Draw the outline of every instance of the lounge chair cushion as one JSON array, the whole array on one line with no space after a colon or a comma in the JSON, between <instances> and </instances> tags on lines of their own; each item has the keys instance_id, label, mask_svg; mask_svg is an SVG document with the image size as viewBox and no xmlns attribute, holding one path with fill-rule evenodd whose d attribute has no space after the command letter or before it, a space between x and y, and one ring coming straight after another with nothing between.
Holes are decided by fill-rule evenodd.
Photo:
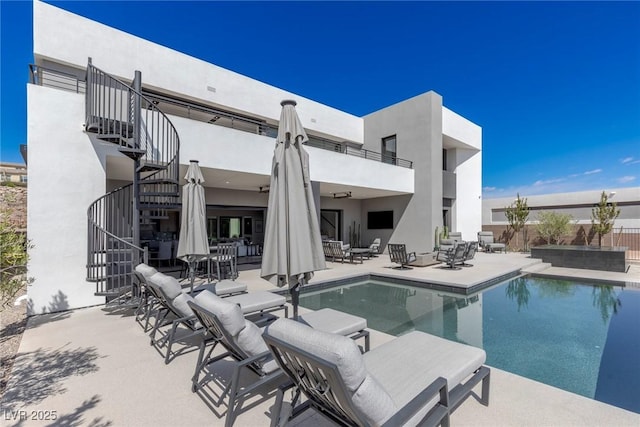
<instances>
[{"instance_id":1,"label":"lounge chair cushion","mask_svg":"<svg viewBox=\"0 0 640 427\"><path fill-rule=\"evenodd\" d=\"M463 381L483 364L486 358L484 350L451 341L422 332L414 331L386 343L363 355L367 369L379 382L389 394L398 407L402 407L433 381L441 376L447 379L449 390ZM427 405L427 410L435 405L438 398L434 398L431 405ZM388 362L393 359L393 363Z\"/></svg>"},{"instance_id":2,"label":"lounge chair cushion","mask_svg":"<svg viewBox=\"0 0 640 427\"><path fill-rule=\"evenodd\" d=\"M298 321L311 327L314 329L334 333L340 335L347 336L367 328L367 320L363 318L329 308L325 308L300 315Z\"/></svg>"},{"instance_id":3,"label":"lounge chair cushion","mask_svg":"<svg viewBox=\"0 0 640 427\"><path fill-rule=\"evenodd\" d=\"M221 295L227 295L225 294L244 292L247 290L247 285L244 283L226 279L220 281L215 284L215 293L220 296Z\"/></svg>"},{"instance_id":4,"label":"lounge chair cushion","mask_svg":"<svg viewBox=\"0 0 640 427\"><path fill-rule=\"evenodd\" d=\"M236 336L245 326L245 321L241 309L237 304L230 302L226 299L221 298L209 291L203 291L195 297L195 301L204 308L214 314L228 333L232 336Z\"/></svg>"},{"instance_id":5,"label":"lounge chair cushion","mask_svg":"<svg viewBox=\"0 0 640 427\"><path fill-rule=\"evenodd\" d=\"M155 268L143 263L140 263L142 264L138 264L135 268L135 272L136 271L139 273L147 280L151 277L158 272Z\"/></svg>"},{"instance_id":6,"label":"lounge chair cushion","mask_svg":"<svg viewBox=\"0 0 640 427\"><path fill-rule=\"evenodd\" d=\"M266 328L269 334L276 338L287 341L298 348L313 354L317 357L336 365L338 371L346 387L352 394L352 399L356 408L360 410L362 415L375 425L381 424L396 412L396 408L391 398L380 385L376 379L367 373L362 355L356 343L349 338L342 336L313 329L298 322L282 317Z\"/></svg>"},{"instance_id":7,"label":"lounge chair cushion","mask_svg":"<svg viewBox=\"0 0 640 427\"><path fill-rule=\"evenodd\" d=\"M181 293L172 302L173 307L180 313L182 317L187 317L187 318L195 316L192 309L188 306L188 301L192 301L194 300L191 296L187 294ZM202 326L198 320L194 320L193 325L194 329L200 329Z\"/></svg>"},{"instance_id":8,"label":"lounge chair cushion","mask_svg":"<svg viewBox=\"0 0 640 427\"><path fill-rule=\"evenodd\" d=\"M182 289L178 282L176 278L159 272L155 274L149 279L163 290L169 300L172 301L179 295L182 294Z\"/></svg>"},{"instance_id":9,"label":"lounge chair cushion","mask_svg":"<svg viewBox=\"0 0 640 427\"><path fill-rule=\"evenodd\" d=\"M226 298L224 300L240 305L242 313L250 313L279 306L286 304L286 297L267 291L260 291L258 292L252 292Z\"/></svg>"},{"instance_id":10,"label":"lounge chair cushion","mask_svg":"<svg viewBox=\"0 0 640 427\"><path fill-rule=\"evenodd\" d=\"M267 346L262 336L262 330L256 326L252 321L245 320L245 327L234 338L234 340L239 347L249 356L255 356L269 351ZM270 357L267 362L261 365L263 371L266 374L270 373L278 369L278 364L274 359Z\"/></svg>"}]
</instances>

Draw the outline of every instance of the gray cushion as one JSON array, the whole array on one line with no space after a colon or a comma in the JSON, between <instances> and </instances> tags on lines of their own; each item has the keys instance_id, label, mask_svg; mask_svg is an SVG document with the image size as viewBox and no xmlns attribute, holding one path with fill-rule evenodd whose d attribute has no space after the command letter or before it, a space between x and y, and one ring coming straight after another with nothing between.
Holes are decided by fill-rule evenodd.
<instances>
[{"instance_id":1,"label":"gray cushion","mask_svg":"<svg viewBox=\"0 0 640 427\"><path fill-rule=\"evenodd\" d=\"M245 326L245 321L240 307L236 304L228 301L228 299L223 299L208 291L203 291L195 297L195 301L204 308L211 312L217 317L223 328L232 336L236 336Z\"/></svg>"},{"instance_id":2,"label":"gray cushion","mask_svg":"<svg viewBox=\"0 0 640 427\"><path fill-rule=\"evenodd\" d=\"M364 381L352 396L354 406L362 411L364 418L368 420L371 425L381 425L388 419L397 412L397 408L390 396L382 387L374 377L367 373Z\"/></svg>"},{"instance_id":3,"label":"gray cushion","mask_svg":"<svg viewBox=\"0 0 640 427\"><path fill-rule=\"evenodd\" d=\"M316 330L293 320L282 318L265 328L267 334L288 342L288 343L317 357L336 365L338 372L351 395L354 406L367 421L373 425L380 425L396 412L396 407L392 399L380 385L373 376L369 375L366 371L362 355L354 341L343 336Z\"/></svg>"},{"instance_id":4,"label":"gray cushion","mask_svg":"<svg viewBox=\"0 0 640 427\"><path fill-rule=\"evenodd\" d=\"M135 272L136 271L139 273L147 280L152 276L158 272L155 268L143 263L140 263L142 264L138 264L135 268Z\"/></svg>"},{"instance_id":5,"label":"gray cushion","mask_svg":"<svg viewBox=\"0 0 640 427\"><path fill-rule=\"evenodd\" d=\"M325 308L320 310L300 315L298 321L318 330L347 336L367 328L367 320L363 318L329 308Z\"/></svg>"},{"instance_id":6,"label":"gray cushion","mask_svg":"<svg viewBox=\"0 0 640 427\"><path fill-rule=\"evenodd\" d=\"M245 294L225 298L226 301L232 302L240 305L242 313L249 313L280 306L286 304L286 297L281 295L266 291L262 291L258 292L252 292Z\"/></svg>"},{"instance_id":7,"label":"gray cushion","mask_svg":"<svg viewBox=\"0 0 640 427\"><path fill-rule=\"evenodd\" d=\"M433 381L441 376L447 379L449 391L469 376L484 363L486 356L484 350L451 341L422 332L414 331L381 345L363 356L368 372L379 381L398 407L402 407Z\"/></svg>"},{"instance_id":8,"label":"gray cushion","mask_svg":"<svg viewBox=\"0 0 640 427\"><path fill-rule=\"evenodd\" d=\"M190 295L182 293L176 297L172 302L173 307L180 313L181 317L190 317L194 316L192 309L188 306L188 301L193 301L193 299ZM198 320L193 325L195 329L200 329L202 326Z\"/></svg>"},{"instance_id":9,"label":"gray cushion","mask_svg":"<svg viewBox=\"0 0 640 427\"><path fill-rule=\"evenodd\" d=\"M151 277L150 280L162 289L170 301L173 301L178 295L182 294L182 289L178 282L176 278L162 273L157 273Z\"/></svg>"},{"instance_id":10,"label":"gray cushion","mask_svg":"<svg viewBox=\"0 0 640 427\"><path fill-rule=\"evenodd\" d=\"M359 349L354 341L346 337L317 330L290 319L280 318L266 328L267 333L275 337L288 342L296 347L313 354L320 358L331 362L335 364L347 388L351 391L356 390L364 380L366 376L366 369Z\"/></svg>"},{"instance_id":11,"label":"gray cushion","mask_svg":"<svg viewBox=\"0 0 640 427\"><path fill-rule=\"evenodd\" d=\"M215 293L218 295L223 295L231 293L245 292L247 289L247 285L244 283L226 279L220 281L215 284Z\"/></svg>"}]
</instances>

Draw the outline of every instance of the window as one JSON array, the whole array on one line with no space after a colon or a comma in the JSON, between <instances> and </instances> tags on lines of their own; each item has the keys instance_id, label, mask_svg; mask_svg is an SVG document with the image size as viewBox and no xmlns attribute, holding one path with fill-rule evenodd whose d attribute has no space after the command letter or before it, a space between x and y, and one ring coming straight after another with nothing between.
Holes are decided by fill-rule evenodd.
<instances>
[{"instance_id":1,"label":"window","mask_svg":"<svg viewBox=\"0 0 640 427\"><path fill-rule=\"evenodd\" d=\"M367 229L393 229L393 211L372 211L367 213Z\"/></svg>"},{"instance_id":2,"label":"window","mask_svg":"<svg viewBox=\"0 0 640 427\"><path fill-rule=\"evenodd\" d=\"M220 238L235 238L240 237L241 233L241 217L220 217Z\"/></svg>"},{"instance_id":3,"label":"window","mask_svg":"<svg viewBox=\"0 0 640 427\"><path fill-rule=\"evenodd\" d=\"M382 148L381 152L382 162L396 165L397 144L396 143L396 134L382 139Z\"/></svg>"}]
</instances>

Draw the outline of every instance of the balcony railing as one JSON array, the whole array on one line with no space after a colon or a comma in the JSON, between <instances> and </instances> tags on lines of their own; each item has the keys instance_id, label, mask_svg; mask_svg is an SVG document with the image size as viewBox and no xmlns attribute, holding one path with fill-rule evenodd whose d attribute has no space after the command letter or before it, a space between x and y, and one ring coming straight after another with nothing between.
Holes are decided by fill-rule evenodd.
<instances>
[{"instance_id":1,"label":"balcony railing","mask_svg":"<svg viewBox=\"0 0 640 427\"><path fill-rule=\"evenodd\" d=\"M166 113L195 120L204 121L216 125L256 134L275 138L277 134L277 126L269 124L264 121L191 102L173 98L143 89L143 95L154 103L162 103L170 106L163 109ZM412 161L396 157L388 156L378 152L351 146L315 136L310 136L309 146L380 162L412 169ZM31 83L84 94L86 90L86 82L81 78L72 74L31 64L30 67Z\"/></svg>"}]
</instances>

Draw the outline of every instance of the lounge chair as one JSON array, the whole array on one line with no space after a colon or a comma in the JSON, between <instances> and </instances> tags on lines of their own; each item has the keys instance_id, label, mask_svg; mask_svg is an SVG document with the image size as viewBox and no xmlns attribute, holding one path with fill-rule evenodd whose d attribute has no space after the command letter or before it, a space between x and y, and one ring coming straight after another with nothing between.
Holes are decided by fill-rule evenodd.
<instances>
[{"instance_id":1,"label":"lounge chair","mask_svg":"<svg viewBox=\"0 0 640 427\"><path fill-rule=\"evenodd\" d=\"M156 295L154 290L150 289L147 283L147 279L151 277L158 272L155 268L143 263L141 263L134 268L133 273L137 283L139 298L139 304L134 313L136 321L140 322L140 317L144 312L145 326L143 327L146 332L151 314L155 311L159 302L158 296Z\"/></svg>"},{"instance_id":2,"label":"lounge chair","mask_svg":"<svg viewBox=\"0 0 640 427\"><path fill-rule=\"evenodd\" d=\"M412 269L407 265L417 260L415 252L406 253L406 244L395 244L389 243L387 246L389 253L391 262L396 263L401 265L393 268L402 269Z\"/></svg>"},{"instance_id":3,"label":"lounge chair","mask_svg":"<svg viewBox=\"0 0 640 427\"><path fill-rule=\"evenodd\" d=\"M229 391L229 407L225 425L229 425L233 422L236 400L278 377L284 378L283 372L278 368L261 335L262 331L247 318L243 318L242 313L237 304L228 303L229 299L222 299L205 290L193 300L188 303L197 318L204 326L205 331L192 381L192 392L202 391L208 381L207 366L231 355L235 362L232 378L220 399ZM369 350L369 332L365 330L367 320L328 308L300 316L299 321L316 328L338 334L338 336L347 336L352 340L365 337L365 350ZM239 378L243 368L248 368L260 377L257 381L246 387L240 389ZM212 358L211 355L218 343L225 348L226 352ZM205 349L210 345L210 350Z\"/></svg>"},{"instance_id":4,"label":"lounge chair","mask_svg":"<svg viewBox=\"0 0 640 427\"><path fill-rule=\"evenodd\" d=\"M351 259L350 246L348 245L344 245L342 241L322 241L324 254L326 259L331 258L331 261L334 262L339 258L343 264L346 257L347 258Z\"/></svg>"},{"instance_id":5,"label":"lounge chair","mask_svg":"<svg viewBox=\"0 0 640 427\"><path fill-rule=\"evenodd\" d=\"M239 306L230 302L226 299L218 298L208 291L204 291L193 300L188 303L197 318L204 326L204 338L200 345L199 353L194 374L192 378L192 391L197 392L203 389L208 381L207 375L200 379L202 373L206 374L207 366L230 356L234 361L234 367L231 379L221 396L221 401L228 392L229 400L225 426L231 426L235 417L236 404L238 399L250 393L269 382L284 377L282 372L273 358L261 336L262 332L256 324L245 318ZM246 368L258 375L258 379L245 387L240 386L240 375ZM226 351L212 358L211 354L218 344L222 344ZM209 343L213 343L206 355L206 348Z\"/></svg>"},{"instance_id":6,"label":"lounge chair","mask_svg":"<svg viewBox=\"0 0 640 427\"><path fill-rule=\"evenodd\" d=\"M482 381L482 403L486 406L489 402L490 369L483 365L487 355L481 349L443 339L426 333L415 331L394 339L364 354L360 353L353 341L338 335L315 330L289 319L279 319L265 328L263 336L277 363L290 379L292 384L280 388L272 415L272 425L283 425L310 407L339 425L352 426L448 425L450 413L471 395L473 388ZM299 405L297 392L290 405L283 405L285 391L293 385L308 399Z\"/></svg>"},{"instance_id":7,"label":"lounge chair","mask_svg":"<svg viewBox=\"0 0 640 427\"><path fill-rule=\"evenodd\" d=\"M157 273L148 280L149 286L154 289L159 297L162 307L158 315L153 329L151 333L151 345L168 343L165 358L165 363L169 363L171 354L171 348L176 336L177 328L181 325L189 329L192 333L182 338L186 338L200 332L202 325L195 321L194 314L188 304L189 301L193 301L193 297L183 291L174 277L161 273ZM251 315L264 316L275 311L284 310L285 317L289 316L285 297L271 292L264 291L247 293L228 297L225 300L240 307L241 312L245 315ZM156 334L169 314L173 314L176 319L172 321L171 329L164 337L157 341L155 339ZM204 290L197 295L203 292L211 292Z\"/></svg>"},{"instance_id":8,"label":"lounge chair","mask_svg":"<svg viewBox=\"0 0 640 427\"><path fill-rule=\"evenodd\" d=\"M448 265L450 269L456 269L455 265L463 263L465 260L465 252L466 254L468 243L458 243L452 248L447 250L443 250L439 251L436 255L436 260L444 263Z\"/></svg>"},{"instance_id":9,"label":"lounge chair","mask_svg":"<svg viewBox=\"0 0 640 427\"><path fill-rule=\"evenodd\" d=\"M503 243L495 243L494 238L493 232L487 231L482 231L478 233L478 239L479 247L483 249L485 253L486 252L490 252L501 251L506 253L506 245Z\"/></svg>"},{"instance_id":10,"label":"lounge chair","mask_svg":"<svg viewBox=\"0 0 640 427\"><path fill-rule=\"evenodd\" d=\"M381 239L379 238L375 238L369 247L370 253L371 256L375 256L380 253Z\"/></svg>"}]
</instances>

